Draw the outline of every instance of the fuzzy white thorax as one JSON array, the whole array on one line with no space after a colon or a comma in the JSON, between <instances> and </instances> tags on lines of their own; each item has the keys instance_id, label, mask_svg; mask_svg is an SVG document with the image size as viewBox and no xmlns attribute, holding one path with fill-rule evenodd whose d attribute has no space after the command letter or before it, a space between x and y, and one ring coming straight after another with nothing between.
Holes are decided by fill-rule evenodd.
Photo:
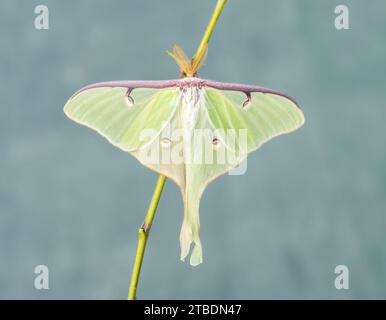
<instances>
[{"instance_id":1,"label":"fuzzy white thorax","mask_svg":"<svg viewBox=\"0 0 386 320\"><path fill-rule=\"evenodd\" d=\"M196 124L198 120L199 108L200 104L199 103L201 93L199 88L195 87L187 87L183 89L182 96L182 120L183 128L190 132L194 129Z\"/></svg>"}]
</instances>

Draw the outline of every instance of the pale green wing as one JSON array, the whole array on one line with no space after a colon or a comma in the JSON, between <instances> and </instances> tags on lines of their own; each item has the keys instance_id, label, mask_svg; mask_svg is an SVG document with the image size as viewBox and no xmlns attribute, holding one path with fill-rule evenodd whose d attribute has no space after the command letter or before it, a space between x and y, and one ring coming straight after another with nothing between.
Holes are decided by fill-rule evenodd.
<instances>
[{"instance_id":1,"label":"pale green wing","mask_svg":"<svg viewBox=\"0 0 386 320\"><path fill-rule=\"evenodd\" d=\"M206 88L201 91L203 95L200 104L200 113L194 129L209 130L209 137L194 138L201 131L193 132L191 141L185 140L185 147L195 156L205 153L212 154L211 161L203 161L199 164L191 163L186 163L184 169L184 185L182 189L184 201L184 218L180 235L181 251L181 259L185 258L189 253L192 242L193 246L191 251L190 264L196 265L202 262L202 247L199 234L200 229L199 214L199 207L201 195L208 184L216 178L232 169L245 159L248 153L256 149L273 137L296 130L304 123L303 113L293 101L282 96L269 93L251 93L247 103L245 103L248 97L245 93L237 91L221 91L217 89ZM218 143L214 144L215 137L219 139ZM202 142L209 139L212 143Z\"/></svg>"},{"instance_id":2,"label":"pale green wing","mask_svg":"<svg viewBox=\"0 0 386 320\"><path fill-rule=\"evenodd\" d=\"M202 245L200 238L200 225L199 210L201 197L207 185L219 176L235 167L238 163L230 161L236 155L231 151L226 149L225 145L219 143L215 145L213 143L215 132L208 117L205 105L201 103L198 119L191 137L191 139L185 139L185 153L189 153L192 155L185 165L185 185L182 190L184 202L184 216L180 234L181 260L184 260L191 251L190 260L190 264L195 266L203 262Z\"/></svg>"},{"instance_id":3,"label":"pale green wing","mask_svg":"<svg viewBox=\"0 0 386 320\"><path fill-rule=\"evenodd\" d=\"M207 108L208 114L214 128L218 129L218 133L219 139L231 149L238 152L244 153L248 153L257 149L264 143L276 136L294 131L303 125L304 121L304 116L302 110L291 100L278 94L255 92L250 92L250 98L244 93L240 91L221 91L217 89L207 88L205 91L205 101ZM226 134L228 130L234 130L236 137L236 144L228 143ZM247 137L245 145L238 144L240 132L244 129Z\"/></svg>"},{"instance_id":4,"label":"pale green wing","mask_svg":"<svg viewBox=\"0 0 386 320\"><path fill-rule=\"evenodd\" d=\"M108 140L109 142L125 151L133 151L144 147L153 141L168 123L175 112L179 102L179 92L174 88L159 89L141 88L132 89L131 91L123 87L100 87L88 89L77 94L69 99L64 108L65 114L72 120L95 130Z\"/></svg>"},{"instance_id":5,"label":"pale green wing","mask_svg":"<svg viewBox=\"0 0 386 320\"><path fill-rule=\"evenodd\" d=\"M268 140L278 135L294 131L304 123L303 113L293 101L277 94L252 92L247 104L247 95L241 91L221 90L208 87L200 89L199 103L193 106L185 103L186 94L176 88L156 89L134 89L128 92L127 87L103 87L88 89L77 94L67 102L64 111L72 120L96 130L113 144L122 149L128 151L144 165L167 176L180 186L184 202L184 217L180 234L181 252L181 259L185 259L193 245L190 263L196 265L202 263L202 248L200 238L199 206L201 195L208 184L216 178L233 168L246 157L247 153L255 150ZM183 114L190 108L197 110L197 117L192 129ZM182 131L189 133L181 139L176 139L175 133ZM208 135L200 135L203 129ZM241 144L245 133L246 142ZM205 154L211 155L208 162ZM222 143L214 143L217 138ZM201 161L196 162L197 156ZM228 137L233 137L232 142Z\"/></svg>"}]
</instances>

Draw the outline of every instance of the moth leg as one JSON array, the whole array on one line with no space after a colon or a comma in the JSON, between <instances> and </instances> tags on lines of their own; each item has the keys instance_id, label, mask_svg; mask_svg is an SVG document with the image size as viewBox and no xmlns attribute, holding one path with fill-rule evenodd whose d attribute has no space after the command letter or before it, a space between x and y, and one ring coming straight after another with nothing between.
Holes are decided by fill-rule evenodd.
<instances>
[{"instance_id":1,"label":"moth leg","mask_svg":"<svg viewBox=\"0 0 386 320\"><path fill-rule=\"evenodd\" d=\"M127 103L130 105L128 106L133 106L134 104L134 100L132 96L130 95L133 90L133 88L128 88L128 90L126 92L125 96L127 100Z\"/></svg>"},{"instance_id":2,"label":"moth leg","mask_svg":"<svg viewBox=\"0 0 386 320\"><path fill-rule=\"evenodd\" d=\"M250 92L245 92L245 94L247 98L246 102L245 100L242 106L242 109L245 111L247 111L250 105L251 105L252 97Z\"/></svg>"}]
</instances>

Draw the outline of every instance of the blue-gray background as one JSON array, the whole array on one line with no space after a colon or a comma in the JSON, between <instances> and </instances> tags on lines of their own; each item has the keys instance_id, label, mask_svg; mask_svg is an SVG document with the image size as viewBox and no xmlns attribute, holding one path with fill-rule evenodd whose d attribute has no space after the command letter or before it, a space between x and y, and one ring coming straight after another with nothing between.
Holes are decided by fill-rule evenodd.
<instances>
[{"instance_id":1,"label":"blue-gray background","mask_svg":"<svg viewBox=\"0 0 386 320\"><path fill-rule=\"evenodd\" d=\"M204 263L196 268L179 261L179 234L182 217L182 203L179 190L172 182L167 182L159 207L145 257L138 298L386 298L386 166L384 128L386 114L385 71L386 44L384 40L386 4L384 0L369 1L249 0L230 0L222 15L211 42L207 62L199 75L204 78L261 85L283 90L296 97L305 111L306 125L298 132L272 141L249 157L247 175L222 177L211 185L204 194L201 205L201 234L204 247ZM0 298L108 298L125 299L137 241L137 230L143 219L157 176L137 163L133 158L110 145L94 132L71 122L61 111L66 99L81 86L97 81L123 79L164 79L177 77L177 66L164 52L177 42L190 54L194 53L214 6L215 0L41 1L2 0L0 8ZM342 2L350 7L350 31L337 31L334 26L334 7ZM46 4L50 11L50 29L42 32L34 28L34 7L39 4ZM341 264L348 265L350 272L350 290L337 291L334 286L334 267ZM48 265L50 272L50 290L34 290L34 267L40 264Z\"/></svg>"}]
</instances>

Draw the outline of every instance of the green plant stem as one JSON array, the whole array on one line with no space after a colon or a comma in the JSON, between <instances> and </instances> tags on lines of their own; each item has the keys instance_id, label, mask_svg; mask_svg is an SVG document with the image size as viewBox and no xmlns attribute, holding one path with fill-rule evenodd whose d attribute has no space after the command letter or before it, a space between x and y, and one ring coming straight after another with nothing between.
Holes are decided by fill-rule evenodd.
<instances>
[{"instance_id":1,"label":"green plant stem","mask_svg":"<svg viewBox=\"0 0 386 320\"><path fill-rule=\"evenodd\" d=\"M209 22L206 29L199 46L194 57L199 57L201 53L205 50L208 44L214 29L221 13L223 9L227 2L227 0L218 0L215 9Z\"/></svg>"},{"instance_id":2,"label":"green plant stem","mask_svg":"<svg viewBox=\"0 0 386 320\"><path fill-rule=\"evenodd\" d=\"M147 241L158 204L165 182L166 178L163 174L159 175L157 183L150 203L149 208L144 221L138 232L138 242L135 260L133 268L132 275L129 288L128 296L128 300L136 300L136 294L139 277L143 259Z\"/></svg>"},{"instance_id":3,"label":"green plant stem","mask_svg":"<svg viewBox=\"0 0 386 320\"><path fill-rule=\"evenodd\" d=\"M147 241L152 223L166 178L165 176L161 174L158 179L148 211L144 221L138 232L138 244L129 289L128 296L128 300L135 300L138 282ZM218 19L227 1L228 0L218 0L217 4L205 32L200 44L195 55L195 57L200 55L206 48L210 39Z\"/></svg>"}]
</instances>

